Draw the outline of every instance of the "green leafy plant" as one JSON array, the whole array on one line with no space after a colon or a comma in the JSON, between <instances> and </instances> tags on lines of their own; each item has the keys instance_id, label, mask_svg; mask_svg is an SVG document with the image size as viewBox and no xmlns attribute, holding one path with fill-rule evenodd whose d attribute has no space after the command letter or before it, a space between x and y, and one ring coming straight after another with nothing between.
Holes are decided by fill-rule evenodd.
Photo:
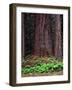
<instances>
[{"instance_id":1,"label":"green leafy plant","mask_svg":"<svg viewBox=\"0 0 72 90\"><path fill-rule=\"evenodd\" d=\"M31 73L41 73L45 72L54 71L62 70L63 68L63 63L41 63L37 64L33 66L26 67L22 67L22 73L26 74Z\"/></svg>"},{"instance_id":2,"label":"green leafy plant","mask_svg":"<svg viewBox=\"0 0 72 90\"><path fill-rule=\"evenodd\" d=\"M61 59L59 59L55 57L50 57L52 56L48 57L41 57L28 55L28 56L25 57L24 67L23 65L22 67L22 71L21 69L22 73L23 74L36 73L45 73L58 71L63 70L63 60Z\"/></svg>"}]
</instances>

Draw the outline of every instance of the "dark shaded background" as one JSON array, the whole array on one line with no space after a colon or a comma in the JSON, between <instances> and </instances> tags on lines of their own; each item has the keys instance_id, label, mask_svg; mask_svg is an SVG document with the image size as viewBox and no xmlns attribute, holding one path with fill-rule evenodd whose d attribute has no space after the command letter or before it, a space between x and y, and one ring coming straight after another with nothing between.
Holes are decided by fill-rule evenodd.
<instances>
[{"instance_id":1,"label":"dark shaded background","mask_svg":"<svg viewBox=\"0 0 72 90\"><path fill-rule=\"evenodd\" d=\"M21 22L22 27L21 40L22 38L21 43L21 48L22 46L21 52L22 58L28 55L44 56L54 56L58 58L63 58L63 15L57 14L41 14L37 13L39 14L33 13L23 13L21 14L22 24Z\"/></svg>"}]
</instances>

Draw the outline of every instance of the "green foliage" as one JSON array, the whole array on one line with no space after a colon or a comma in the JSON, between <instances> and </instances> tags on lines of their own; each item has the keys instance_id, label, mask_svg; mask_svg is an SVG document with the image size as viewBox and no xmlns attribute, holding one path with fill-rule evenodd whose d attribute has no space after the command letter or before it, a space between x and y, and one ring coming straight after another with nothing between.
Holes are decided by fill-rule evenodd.
<instances>
[{"instance_id":1,"label":"green foliage","mask_svg":"<svg viewBox=\"0 0 72 90\"><path fill-rule=\"evenodd\" d=\"M38 62L33 66L28 66L22 67L22 73L26 74L31 73L41 73L46 72L46 73L50 71L54 72L52 71L58 71L63 69L63 63L62 62L58 62L52 61L54 62L45 63L39 62L38 64Z\"/></svg>"}]
</instances>

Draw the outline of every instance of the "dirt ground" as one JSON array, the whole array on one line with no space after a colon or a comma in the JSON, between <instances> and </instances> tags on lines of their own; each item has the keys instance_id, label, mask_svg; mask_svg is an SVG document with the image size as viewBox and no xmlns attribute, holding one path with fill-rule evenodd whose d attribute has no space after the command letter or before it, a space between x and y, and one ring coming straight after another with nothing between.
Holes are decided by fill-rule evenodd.
<instances>
[{"instance_id":1,"label":"dirt ground","mask_svg":"<svg viewBox=\"0 0 72 90\"><path fill-rule=\"evenodd\" d=\"M37 76L54 76L59 75L63 75L63 71L57 71L59 72L56 71L54 72L42 73L32 73L26 74L22 74L22 77L26 77Z\"/></svg>"}]
</instances>

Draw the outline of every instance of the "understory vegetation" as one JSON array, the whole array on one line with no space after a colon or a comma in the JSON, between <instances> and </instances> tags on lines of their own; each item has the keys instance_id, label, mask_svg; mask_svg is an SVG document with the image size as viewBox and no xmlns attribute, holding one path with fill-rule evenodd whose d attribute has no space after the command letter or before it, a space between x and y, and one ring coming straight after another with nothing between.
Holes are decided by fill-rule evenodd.
<instances>
[{"instance_id":1,"label":"understory vegetation","mask_svg":"<svg viewBox=\"0 0 72 90\"><path fill-rule=\"evenodd\" d=\"M53 72L57 72L63 70L63 63L62 59L58 59L54 57L45 57L31 56L27 56L25 59L24 63L22 62L23 63L22 66L22 72L21 70L22 74L27 74L34 73L32 74L36 73L39 74L46 73L51 72L49 73Z\"/></svg>"}]
</instances>

